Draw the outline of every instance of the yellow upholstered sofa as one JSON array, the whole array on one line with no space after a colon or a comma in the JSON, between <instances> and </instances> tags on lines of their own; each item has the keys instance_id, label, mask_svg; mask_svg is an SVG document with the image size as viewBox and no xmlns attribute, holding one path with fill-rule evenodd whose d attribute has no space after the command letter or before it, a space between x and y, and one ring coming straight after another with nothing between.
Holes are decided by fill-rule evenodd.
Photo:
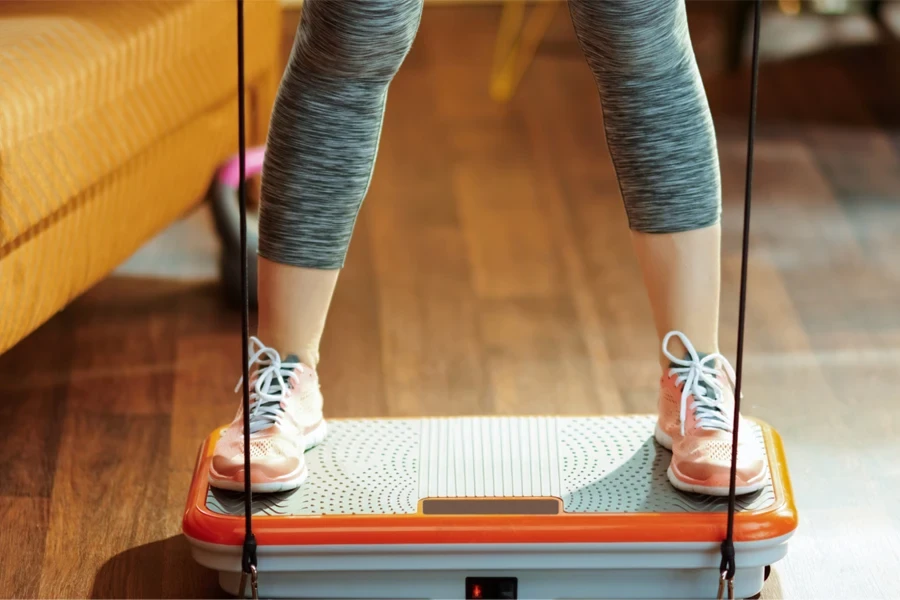
<instances>
[{"instance_id":1,"label":"yellow upholstered sofa","mask_svg":"<svg viewBox=\"0 0 900 600\"><path fill-rule=\"evenodd\" d=\"M236 10L233 0L96 0L86 1L0 0L0 353L4 352L129 257L139 246L201 200L218 164L237 149ZM249 143L262 142L280 71L280 10L278 0L246 0L245 5L246 64Z\"/></svg>"}]
</instances>

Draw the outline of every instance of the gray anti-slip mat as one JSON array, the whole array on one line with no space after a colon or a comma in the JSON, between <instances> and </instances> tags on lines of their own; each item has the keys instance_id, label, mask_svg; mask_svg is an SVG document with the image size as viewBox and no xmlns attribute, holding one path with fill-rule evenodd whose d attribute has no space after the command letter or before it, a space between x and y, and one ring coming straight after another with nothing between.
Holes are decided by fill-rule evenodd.
<instances>
[{"instance_id":1,"label":"gray anti-slip mat","mask_svg":"<svg viewBox=\"0 0 900 600\"><path fill-rule=\"evenodd\" d=\"M473 507L497 506L496 514L515 512L514 504L528 514L547 514L549 504L531 499L560 498L564 513L672 513L726 511L727 499L678 492L668 483L666 472L671 454L652 439L656 419L650 415L617 417L497 417L349 420L331 421L327 440L306 454L311 476L298 491L273 494L254 494L254 513L272 515L378 514L415 514L421 499L521 498L520 503L489 504L472 502ZM242 493L210 490L207 501L209 509L223 514L243 514ZM776 502L771 478L760 492L738 499L738 510L761 510ZM753 433L760 445L765 447L761 427L752 423ZM448 511L449 502L428 500L442 511ZM459 512L470 512L463 502Z\"/></svg>"}]
</instances>

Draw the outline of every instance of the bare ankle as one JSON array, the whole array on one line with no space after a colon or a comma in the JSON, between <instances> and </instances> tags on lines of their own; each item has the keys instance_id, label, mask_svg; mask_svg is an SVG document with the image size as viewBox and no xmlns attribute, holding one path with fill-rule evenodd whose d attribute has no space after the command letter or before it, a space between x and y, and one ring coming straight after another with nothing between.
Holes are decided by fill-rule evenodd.
<instances>
[{"instance_id":1,"label":"bare ankle","mask_svg":"<svg viewBox=\"0 0 900 600\"><path fill-rule=\"evenodd\" d=\"M318 349L305 349L307 350L302 350L296 353L301 363L316 370L319 360L319 354Z\"/></svg>"}]
</instances>

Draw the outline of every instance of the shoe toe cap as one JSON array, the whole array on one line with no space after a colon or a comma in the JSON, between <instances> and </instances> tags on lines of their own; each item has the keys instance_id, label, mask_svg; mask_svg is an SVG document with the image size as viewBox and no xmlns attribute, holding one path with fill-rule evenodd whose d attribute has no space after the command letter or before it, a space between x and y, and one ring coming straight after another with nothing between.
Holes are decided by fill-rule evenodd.
<instances>
[{"instance_id":1,"label":"shoe toe cap","mask_svg":"<svg viewBox=\"0 0 900 600\"><path fill-rule=\"evenodd\" d=\"M694 460L688 460L679 462L679 470L692 478L703 479L723 478L727 480L730 478L730 464L722 461ZM761 460L751 460L749 461L739 461L737 472L737 479L745 481L756 479L765 472L765 463Z\"/></svg>"}]
</instances>

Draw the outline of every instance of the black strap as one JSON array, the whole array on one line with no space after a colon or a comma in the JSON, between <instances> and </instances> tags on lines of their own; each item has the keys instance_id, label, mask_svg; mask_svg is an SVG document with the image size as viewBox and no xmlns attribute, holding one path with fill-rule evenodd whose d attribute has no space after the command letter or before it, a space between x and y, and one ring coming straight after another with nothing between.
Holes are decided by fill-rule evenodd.
<instances>
[{"instance_id":1,"label":"black strap","mask_svg":"<svg viewBox=\"0 0 900 600\"><path fill-rule=\"evenodd\" d=\"M250 462L250 401L249 360L249 299L246 213L247 215L245 177L246 173L246 163L244 67L244 21L243 0L237 0L237 30L239 155L239 182L241 273L242 307L242 357L243 381L243 428L245 537L242 556L242 568L244 573L250 573L257 565L256 541L252 528L252 500Z\"/></svg>"},{"instance_id":2,"label":"black strap","mask_svg":"<svg viewBox=\"0 0 900 600\"><path fill-rule=\"evenodd\" d=\"M756 119L761 9L761 0L755 0L751 78L748 139L747 146L742 248L740 290L735 377L735 407L733 429L732 451L726 537L721 546L722 558L720 569L726 579L733 579L736 570L734 540L734 523L736 508L736 483L741 397L743 354L745 326L748 264L754 145Z\"/></svg>"}]
</instances>

